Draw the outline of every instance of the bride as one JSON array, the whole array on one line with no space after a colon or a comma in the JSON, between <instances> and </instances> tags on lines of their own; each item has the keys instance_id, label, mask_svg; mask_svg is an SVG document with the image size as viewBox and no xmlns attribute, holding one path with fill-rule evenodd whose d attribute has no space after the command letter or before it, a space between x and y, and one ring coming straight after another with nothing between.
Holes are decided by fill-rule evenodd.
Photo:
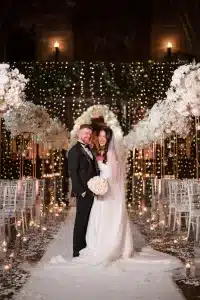
<instances>
[{"instance_id":1,"label":"bride","mask_svg":"<svg viewBox=\"0 0 200 300\"><path fill-rule=\"evenodd\" d=\"M95 198L90 215L87 231L86 238L87 247L80 251L80 255L77 259L88 258L89 261L96 264L107 264L121 258L130 258L133 253L133 247L132 234L125 201L124 178L124 167L120 164L115 150L114 143L113 133L111 129L107 127L103 127L99 132L97 136L97 142L102 150L97 158L100 171L100 176L108 180L109 184L109 191L103 196L99 196Z\"/></svg>"}]
</instances>

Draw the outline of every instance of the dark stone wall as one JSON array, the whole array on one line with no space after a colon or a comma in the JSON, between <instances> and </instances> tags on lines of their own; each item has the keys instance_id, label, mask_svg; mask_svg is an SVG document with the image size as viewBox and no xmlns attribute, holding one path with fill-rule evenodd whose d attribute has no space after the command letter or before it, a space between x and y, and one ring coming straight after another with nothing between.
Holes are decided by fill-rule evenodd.
<instances>
[{"instance_id":1,"label":"dark stone wall","mask_svg":"<svg viewBox=\"0 0 200 300\"><path fill-rule=\"evenodd\" d=\"M78 60L123 61L145 60L149 59L150 54L151 34L151 1L146 1L145 5L134 1L130 2L126 1L122 3L117 2L113 3L111 0L112 5L107 3L95 4L85 11L85 14L76 19L73 26L75 36L74 38L75 58Z\"/></svg>"}]
</instances>

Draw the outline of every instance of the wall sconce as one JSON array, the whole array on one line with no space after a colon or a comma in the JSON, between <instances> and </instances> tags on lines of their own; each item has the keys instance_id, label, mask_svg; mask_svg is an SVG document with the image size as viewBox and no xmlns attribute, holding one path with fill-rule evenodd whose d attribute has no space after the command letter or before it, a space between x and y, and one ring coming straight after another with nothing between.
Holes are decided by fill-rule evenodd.
<instances>
[{"instance_id":1,"label":"wall sconce","mask_svg":"<svg viewBox=\"0 0 200 300\"><path fill-rule=\"evenodd\" d=\"M167 54L170 59L172 55L172 43L170 42L168 42L167 47Z\"/></svg>"},{"instance_id":2,"label":"wall sconce","mask_svg":"<svg viewBox=\"0 0 200 300\"><path fill-rule=\"evenodd\" d=\"M60 53L59 48L59 43L57 41L54 43L55 53L55 61L58 62L59 60L59 51Z\"/></svg>"}]
</instances>

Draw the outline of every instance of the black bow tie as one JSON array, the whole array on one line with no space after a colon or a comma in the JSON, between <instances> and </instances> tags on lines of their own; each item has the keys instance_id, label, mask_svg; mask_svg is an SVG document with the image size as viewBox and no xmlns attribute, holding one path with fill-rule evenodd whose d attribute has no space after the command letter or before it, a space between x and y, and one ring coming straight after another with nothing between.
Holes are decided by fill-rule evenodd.
<instances>
[{"instance_id":1,"label":"black bow tie","mask_svg":"<svg viewBox=\"0 0 200 300\"><path fill-rule=\"evenodd\" d=\"M82 146L90 150L90 146L87 144L81 143Z\"/></svg>"}]
</instances>

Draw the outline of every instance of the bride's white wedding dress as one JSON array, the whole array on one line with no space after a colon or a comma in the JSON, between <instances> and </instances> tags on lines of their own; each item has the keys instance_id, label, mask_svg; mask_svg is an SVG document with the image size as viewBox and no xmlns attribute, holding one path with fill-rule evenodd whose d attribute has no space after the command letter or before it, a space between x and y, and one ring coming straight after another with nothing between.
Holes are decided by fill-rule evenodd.
<instances>
[{"instance_id":1,"label":"bride's white wedding dress","mask_svg":"<svg viewBox=\"0 0 200 300\"><path fill-rule=\"evenodd\" d=\"M111 168L107 164L99 163L101 176L108 179L110 183L110 187L108 192L105 196L95 199L91 212L88 226L87 237L87 248L82 250L79 257L72 259L72 247L73 229L75 214L74 207L69 211L66 219L57 235L49 246L47 251L39 265L33 268L31 277L21 292L16 299L21 300L34 300L36 299L53 300L57 299L62 300L70 299L85 300L98 298L105 299L110 299L114 297L117 300L146 299L148 294L148 300L160 299L165 300L170 298L178 300L183 300L182 296L178 293L172 282L170 275L173 269L180 266L180 262L166 254L158 252L149 247L144 247L144 239L135 225L130 227L130 225L125 203L124 184L124 176L116 173L119 169L116 163L110 164ZM125 259L131 257L133 250L133 240L135 249L144 248L137 253L130 259Z\"/></svg>"},{"instance_id":2,"label":"bride's white wedding dress","mask_svg":"<svg viewBox=\"0 0 200 300\"><path fill-rule=\"evenodd\" d=\"M180 266L180 262L175 258L163 253L158 252L149 247L144 247L146 244L144 238L138 230L136 225L130 224L126 207L124 185L123 163L118 163L113 147L110 147L107 155L108 165L100 162L99 165L101 176L108 179L109 183L109 191L105 196L95 198L91 212L88 227L86 239L87 243L87 247L80 252L80 256L72 259L73 239L73 230L75 215L75 209L71 208L65 221L46 252L40 263L31 270L31 277L16 299L22 300L49 299L55 300L56 299L63 300L70 299L85 300L97 298L106 299L116 298L116 300L147 299L151 300L158 299L165 300L170 298L178 300L183 300L182 296L178 293L172 283L169 271ZM131 258L133 251L133 243L136 250L135 254Z\"/></svg>"},{"instance_id":3,"label":"bride's white wedding dress","mask_svg":"<svg viewBox=\"0 0 200 300\"><path fill-rule=\"evenodd\" d=\"M89 263L106 264L115 261L120 258L130 258L133 253L133 244L131 228L126 207L124 188L124 181L121 174L119 174L119 168L113 170L109 165L99 161L100 176L108 180L109 184L109 191L103 196L99 196L94 199L94 201L89 220L86 238L87 247L80 252L80 256L78 259L88 259ZM112 180L115 175L117 180Z\"/></svg>"}]
</instances>

